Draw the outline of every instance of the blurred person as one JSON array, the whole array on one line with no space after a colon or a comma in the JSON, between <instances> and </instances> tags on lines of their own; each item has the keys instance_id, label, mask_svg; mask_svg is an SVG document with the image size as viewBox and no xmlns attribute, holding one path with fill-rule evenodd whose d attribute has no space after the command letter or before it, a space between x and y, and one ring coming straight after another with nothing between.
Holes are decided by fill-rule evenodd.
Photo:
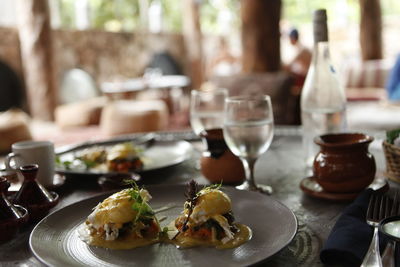
<instances>
[{"instance_id":1,"label":"blurred person","mask_svg":"<svg viewBox=\"0 0 400 267\"><path fill-rule=\"evenodd\" d=\"M298 30L294 28L289 33L289 39L291 44L295 50L295 54L293 58L284 66L284 69L292 74L295 78L295 85L301 87L305 80L310 64L311 64L312 52L299 41L299 34Z\"/></svg>"},{"instance_id":2,"label":"blurred person","mask_svg":"<svg viewBox=\"0 0 400 267\"><path fill-rule=\"evenodd\" d=\"M299 33L297 29L293 28L288 35L290 43L294 51L292 58L288 62L288 63L282 67L293 76L294 80L294 85L291 89L291 93L293 96L293 102L289 105L292 105L295 111L294 120L293 124L299 125L301 124L300 97L302 88L305 81L306 76L311 63L312 58L312 54L311 50L304 46L299 40Z\"/></svg>"},{"instance_id":3,"label":"blurred person","mask_svg":"<svg viewBox=\"0 0 400 267\"><path fill-rule=\"evenodd\" d=\"M397 58L393 68L389 76L389 78L386 87L389 99L392 100L400 101L400 53Z\"/></svg>"},{"instance_id":4,"label":"blurred person","mask_svg":"<svg viewBox=\"0 0 400 267\"><path fill-rule=\"evenodd\" d=\"M211 61L207 69L207 77L218 76L228 76L234 74L240 73L240 63L238 58L233 55L230 51L227 41L225 37L220 37L218 41L218 49L215 56Z\"/></svg>"}]
</instances>

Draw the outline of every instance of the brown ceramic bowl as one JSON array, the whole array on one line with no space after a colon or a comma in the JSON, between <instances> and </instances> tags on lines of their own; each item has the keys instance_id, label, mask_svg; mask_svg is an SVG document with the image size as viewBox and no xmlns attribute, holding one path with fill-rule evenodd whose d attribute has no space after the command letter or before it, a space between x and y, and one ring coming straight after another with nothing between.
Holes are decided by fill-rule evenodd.
<instances>
[{"instance_id":1,"label":"brown ceramic bowl","mask_svg":"<svg viewBox=\"0 0 400 267\"><path fill-rule=\"evenodd\" d=\"M2 220L0 222L0 243L3 243L8 241L15 237L15 236L18 232L18 231L23 225L27 223L29 215L28 216L28 212L24 207L17 205L13 205L17 208L21 215L21 217L17 218Z\"/></svg>"},{"instance_id":2,"label":"brown ceramic bowl","mask_svg":"<svg viewBox=\"0 0 400 267\"><path fill-rule=\"evenodd\" d=\"M373 137L360 133L339 133L337 134L328 134L319 136L314 139L315 143L320 146L320 151L316 156L313 165L313 169L314 177L317 182L325 191L335 193L346 193L359 192L368 186L374 179L376 171L376 165L373 155L369 153L368 148L369 144L373 141Z\"/></svg>"}]
</instances>

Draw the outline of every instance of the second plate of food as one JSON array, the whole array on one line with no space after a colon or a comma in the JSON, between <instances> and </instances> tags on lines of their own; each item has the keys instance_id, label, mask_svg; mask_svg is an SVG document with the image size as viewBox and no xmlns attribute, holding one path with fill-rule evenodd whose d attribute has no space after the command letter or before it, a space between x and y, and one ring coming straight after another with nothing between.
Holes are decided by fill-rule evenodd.
<instances>
[{"instance_id":1,"label":"second plate of food","mask_svg":"<svg viewBox=\"0 0 400 267\"><path fill-rule=\"evenodd\" d=\"M110 175L120 173L124 173L135 172L139 173L156 170L176 165L181 163L190 157L193 149L191 144L186 141L154 141L149 145L137 145L133 142L126 141L104 144L100 143L98 144L94 143L89 146L80 147L57 154L57 172L68 175L88 175L93 176Z\"/></svg>"},{"instance_id":2,"label":"second plate of food","mask_svg":"<svg viewBox=\"0 0 400 267\"><path fill-rule=\"evenodd\" d=\"M33 230L30 237L30 247L36 257L46 265L55 266L172 266L202 266L206 265L217 266L245 266L257 263L270 257L288 245L294 237L297 230L297 220L291 210L273 198L258 193L246 191L240 191L233 188L221 188L230 197L235 220L240 223L249 226L252 231L252 239L236 248L222 250L210 247L198 247L183 249L178 249L173 244L160 243L138 248L126 250L114 250L89 246L79 238L78 229L85 221L96 205L108 197L110 193L102 195L73 204L53 213L40 222ZM164 218L161 223L163 227L168 224L181 214L185 200L184 193L187 187L179 185L146 186L153 198L150 203L154 210L164 210L156 214L158 218Z\"/></svg>"}]
</instances>

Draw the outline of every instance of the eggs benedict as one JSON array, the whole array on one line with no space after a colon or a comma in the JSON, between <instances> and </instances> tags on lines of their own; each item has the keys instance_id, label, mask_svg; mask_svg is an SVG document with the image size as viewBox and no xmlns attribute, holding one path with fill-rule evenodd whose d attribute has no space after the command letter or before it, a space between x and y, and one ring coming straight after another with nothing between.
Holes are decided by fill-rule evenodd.
<instances>
[{"instance_id":1,"label":"eggs benedict","mask_svg":"<svg viewBox=\"0 0 400 267\"><path fill-rule=\"evenodd\" d=\"M131 143L121 143L123 144L118 144L112 147L108 152L106 160L107 167L109 171L124 172L135 171L143 169L143 162L139 156L138 149Z\"/></svg>"},{"instance_id":2,"label":"eggs benedict","mask_svg":"<svg viewBox=\"0 0 400 267\"><path fill-rule=\"evenodd\" d=\"M134 188L126 189L116 193L107 198L96 206L85 222L79 230L80 238L88 244L95 246L113 249L129 249L152 244L158 242L158 235L160 231L160 227L152 209L147 202L152 198L146 189L139 189L136 185Z\"/></svg>"},{"instance_id":3,"label":"eggs benedict","mask_svg":"<svg viewBox=\"0 0 400 267\"><path fill-rule=\"evenodd\" d=\"M176 234L172 237L172 241L179 247L209 246L213 246L220 249L237 247L246 242L251 238L251 232L250 228L242 224L235 223L232 210L231 199L223 192L219 190L219 186L206 187L198 192L194 188L196 183L192 181L190 185L191 188L187 195L188 198L184 205L184 209L181 215L173 221L173 227L177 230Z\"/></svg>"}]
</instances>

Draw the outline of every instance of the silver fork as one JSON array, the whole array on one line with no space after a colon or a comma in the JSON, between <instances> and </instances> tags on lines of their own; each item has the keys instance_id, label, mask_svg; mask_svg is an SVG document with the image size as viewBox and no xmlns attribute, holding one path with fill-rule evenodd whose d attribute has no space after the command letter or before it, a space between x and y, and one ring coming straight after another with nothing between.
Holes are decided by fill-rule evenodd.
<instances>
[{"instance_id":1,"label":"silver fork","mask_svg":"<svg viewBox=\"0 0 400 267\"><path fill-rule=\"evenodd\" d=\"M368 207L366 219L368 224L374 227L374 231L372 240L367 253L361 265L363 267L382 266L382 261L379 250L379 241L378 230L379 222L383 219L390 214L390 203L389 198L385 195L377 193L372 193Z\"/></svg>"},{"instance_id":2,"label":"silver fork","mask_svg":"<svg viewBox=\"0 0 400 267\"><path fill-rule=\"evenodd\" d=\"M393 267L395 266L395 262L394 258L396 242L392 240L389 240L387 245L382 256L382 262L383 266L388 267ZM393 216L400 215L400 195L398 191L397 189L392 203L391 208L389 216Z\"/></svg>"}]
</instances>

